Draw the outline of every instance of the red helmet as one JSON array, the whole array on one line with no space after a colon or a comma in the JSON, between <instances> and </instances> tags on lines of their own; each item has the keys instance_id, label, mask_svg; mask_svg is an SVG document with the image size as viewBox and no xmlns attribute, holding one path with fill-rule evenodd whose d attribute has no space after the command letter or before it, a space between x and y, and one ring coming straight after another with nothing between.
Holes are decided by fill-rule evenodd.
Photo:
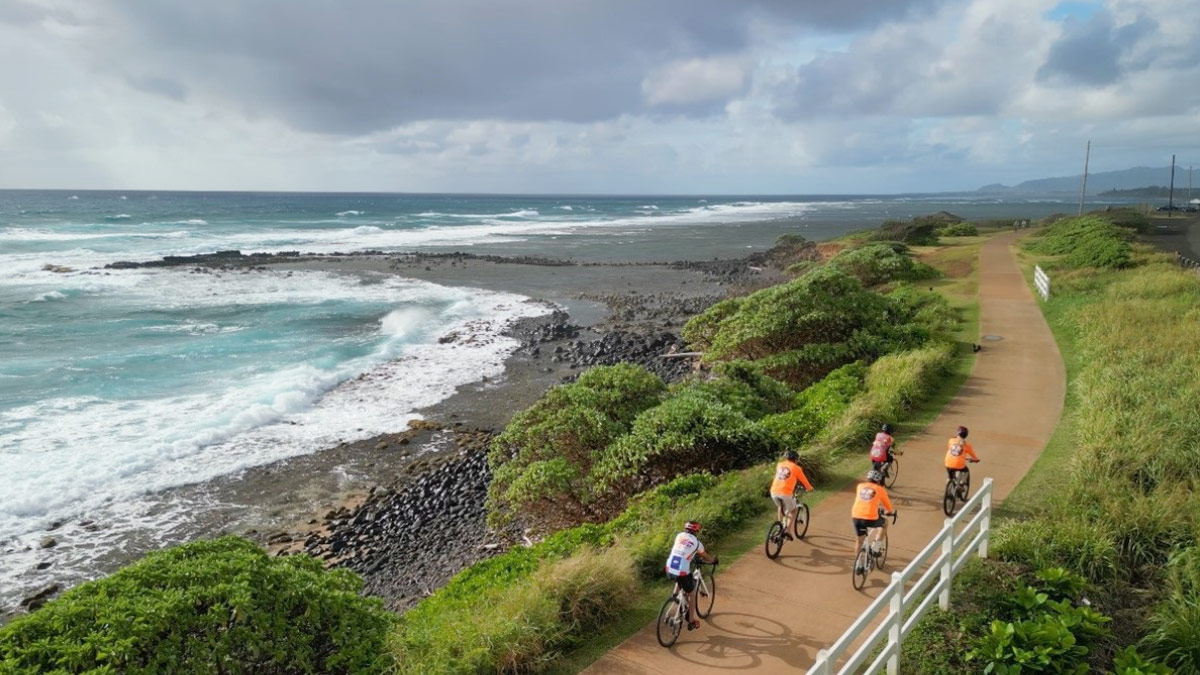
<instances>
[{"instance_id":1,"label":"red helmet","mask_svg":"<svg viewBox=\"0 0 1200 675\"><path fill-rule=\"evenodd\" d=\"M968 435L968 429L964 426L959 426L957 429L957 435L960 437L965 439Z\"/></svg>"},{"instance_id":2,"label":"red helmet","mask_svg":"<svg viewBox=\"0 0 1200 675\"><path fill-rule=\"evenodd\" d=\"M690 520L685 523L684 530L691 533L696 534L701 531L701 523L698 521Z\"/></svg>"}]
</instances>

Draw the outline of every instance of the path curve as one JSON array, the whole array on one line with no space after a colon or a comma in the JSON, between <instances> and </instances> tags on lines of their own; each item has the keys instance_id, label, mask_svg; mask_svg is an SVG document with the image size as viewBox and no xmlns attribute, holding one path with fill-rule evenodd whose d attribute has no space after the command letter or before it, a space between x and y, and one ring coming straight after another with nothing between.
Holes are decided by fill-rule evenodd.
<instances>
[{"instance_id":1,"label":"path curve","mask_svg":"<svg viewBox=\"0 0 1200 675\"><path fill-rule=\"evenodd\" d=\"M1056 343L1020 271L1011 249L1016 233L996 237L982 244L979 263L980 328L984 349L978 354L972 373L956 395L928 427L903 443L902 471L891 495L900 517L890 534L891 547L885 573L873 572L862 592L852 589L849 570L854 543L849 515L853 492L852 486L828 497L812 510L812 525L804 542L787 542L778 560L768 560L759 546L718 574L719 594L711 618L696 632L685 631L671 650L657 645L653 622L583 671L589 675L760 672L793 672L810 667L818 651L833 643L886 585L891 571L902 569L943 526L941 499L945 478L942 463L946 442L960 423L971 428L970 438L983 463L975 466L976 481L991 475L996 499L1003 499L1026 473L1047 443L1060 417L1065 391L1065 370Z\"/></svg>"}]
</instances>

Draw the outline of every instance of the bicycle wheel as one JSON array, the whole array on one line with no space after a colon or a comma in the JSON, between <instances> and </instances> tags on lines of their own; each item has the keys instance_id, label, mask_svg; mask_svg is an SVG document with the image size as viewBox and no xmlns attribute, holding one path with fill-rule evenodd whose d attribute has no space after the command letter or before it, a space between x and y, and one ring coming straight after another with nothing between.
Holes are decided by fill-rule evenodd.
<instances>
[{"instance_id":1,"label":"bicycle wheel","mask_svg":"<svg viewBox=\"0 0 1200 675\"><path fill-rule=\"evenodd\" d=\"M852 579L853 587L857 590L861 590L865 584L866 579L869 572L869 556L866 548L861 548L858 553L855 559L854 566L852 569Z\"/></svg>"},{"instance_id":2,"label":"bicycle wheel","mask_svg":"<svg viewBox=\"0 0 1200 675\"><path fill-rule=\"evenodd\" d=\"M793 528L796 539L803 539L807 532L809 525L809 507L802 503L798 504L794 519Z\"/></svg>"},{"instance_id":3,"label":"bicycle wheel","mask_svg":"<svg viewBox=\"0 0 1200 675\"><path fill-rule=\"evenodd\" d=\"M899 470L899 465L898 458L893 457L884 467L884 485L889 489L893 487L898 476Z\"/></svg>"},{"instance_id":4,"label":"bicycle wheel","mask_svg":"<svg viewBox=\"0 0 1200 675\"><path fill-rule=\"evenodd\" d=\"M717 588L715 581L715 574L711 573L709 575L702 578L701 583L698 588L697 606L696 610L699 617L704 618L708 618L714 605Z\"/></svg>"},{"instance_id":5,"label":"bicycle wheel","mask_svg":"<svg viewBox=\"0 0 1200 675\"><path fill-rule=\"evenodd\" d=\"M960 481L959 486L958 499L964 503L968 500L970 492L970 475L969 471L963 471L960 475Z\"/></svg>"},{"instance_id":6,"label":"bicycle wheel","mask_svg":"<svg viewBox=\"0 0 1200 675\"><path fill-rule=\"evenodd\" d=\"M943 503L943 509L946 516L952 516L955 510L956 490L956 484L952 481L948 481L945 489Z\"/></svg>"},{"instance_id":7,"label":"bicycle wheel","mask_svg":"<svg viewBox=\"0 0 1200 675\"><path fill-rule=\"evenodd\" d=\"M888 535L885 530L880 542L880 552L876 562L877 566L881 568L886 563L888 552Z\"/></svg>"},{"instance_id":8,"label":"bicycle wheel","mask_svg":"<svg viewBox=\"0 0 1200 675\"><path fill-rule=\"evenodd\" d=\"M781 522L775 521L771 526L767 534L764 546L765 552L768 558L774 559L780 554L784 539L784 528Z\"/></svg>"},{"instance_id":9,"label":"bicycle wheel","mask_svg":"<svg viewBox=\"0 0 1200 675\"><path fill-rule=\"evenodd\" d=\"M679 637L683 624L687 620L677 595L672 595L664 603L659 615L656 627L657 640L662 647L671 647Z\"/></svg>"}]
</instances>

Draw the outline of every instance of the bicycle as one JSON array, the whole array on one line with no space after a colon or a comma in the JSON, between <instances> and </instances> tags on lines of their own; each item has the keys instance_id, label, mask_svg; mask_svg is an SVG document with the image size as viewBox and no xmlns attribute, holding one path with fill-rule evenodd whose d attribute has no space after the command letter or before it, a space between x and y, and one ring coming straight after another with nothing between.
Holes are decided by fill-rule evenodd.
<instances>
[{"instance_id":1,"label":"bicycle","mask_svg":"<svg viewBox=\"0 0 1200 675\"><path fill-rule=\"evenodd\" d=\"M899 474L899 463L896 456L904 454L897 450L893 449L886 462L873 462L873 466L878 470L882 472L884 479L883 483L885 487L889 489L893 487Z\"/></svg>"},{"instance_id":2,"label":"bicycle","mask_svg":"<svg viewBox=\"0 0 1200 675\"><path fill-rule=\"evenodd\" d=\"M676 583L672 592L661 608L656 625L656 634L659 644L664 647L669 648L675 643L688 619L689 594ZM696 613L701 618L707 618L711 613L716 594L715 573L717 562L705 563L697 561L692 574L696 584L697 602ZM711 576L706 578L702 573L701 568L705 564L712 565Z\"/></svg>"},{"instance_id":3,"label":"bicycle","mask_svg":"<svg viewBox=\"0 0 1200 675\"><path fill-rule=\"evenodd\" d=\"M946 516L953 516L957 506L956 502L960 501L965 504L968 500L970 492L970 475L969 468L965 467L956 472L953 478L948 478L944 492L943 505L943 510ZM967 459L967 463L978 463L979 460Z\"/></svg>"},{"instance_id":4,"label":"bicycle","mask_svg":"<svg viewBox=\"0 0 1200 675\"><path fill-rule=\"evenodd\" d=\"M886 561L888 549L888 536L885 530L879 542L879 552L870 551L871 536L876 528L869 528L863 543L856 556L852 570L852 585L857 590L861 590L865 584L866 578L874 568L881 568ZM890 515L894 526L898 514L894 511L884 516Z\"/></svg>"},{"instance_id":5,"label":"bicycle","mask_svg":"<svg viewBox=\"0 0 1200 675\"><path fill-rule=\"evenodd\" d=\"M794 514L792 528L796 539L803 539L807 532L810 520L809 506L800 500L804 490L797 484L794 494L797 504ZM769 559L775 559L781 551L785 538L786 529L782 521L776 520L769 528L764 545L764 551Z\"/></svg>"}]
</instances>

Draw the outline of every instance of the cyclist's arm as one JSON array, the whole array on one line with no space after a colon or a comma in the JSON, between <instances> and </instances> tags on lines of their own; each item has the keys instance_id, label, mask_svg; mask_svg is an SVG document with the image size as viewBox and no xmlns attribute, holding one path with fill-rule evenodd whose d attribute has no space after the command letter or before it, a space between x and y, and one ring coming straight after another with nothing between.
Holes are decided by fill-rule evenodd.
<instances>
[{"instance_id":1,"label":"cyclist's arm","mask_svg":"<svg viewBox=\"0 0 1200 675\"><path fill-rule=\"evenodd\" d=\"M698 551L697 555L703 563L714 563L717 558L715 555L711 554L706 551Z\"/></svg>"},{"instance_id":2,"label":"cyclist's arm","mask_svg":"<svg viewBox=\"0 0 1200 675\"><path fill-rule=\"evenodd\" d=\"M798 476L799 480L806 490L810 492L814 490L813 486L807 478L802 468L799 469ZM799 465L796 466L799 468Z\"/></svg>"},{"instance_id":3,"label":"cyclist's arm","mask_svg":"<svg viewBox=\"0 0 1200 675\"><path fill-rule=\"evenodd\" d=\"M882 490L881 489L880 494L881 500L887 512L891 512L895 510L886 491Z\"/></svg>"},{"instance_id":4,"label":"cyclist's arm","mask_svg":"<svg viewBox=\"0 0 1200 675\"><path fill-rule=\"evenodd\" d=\"M967 446L965 449L966 454L976 461L979 459L971 446Z\"/></svg>"}]
</instances>

